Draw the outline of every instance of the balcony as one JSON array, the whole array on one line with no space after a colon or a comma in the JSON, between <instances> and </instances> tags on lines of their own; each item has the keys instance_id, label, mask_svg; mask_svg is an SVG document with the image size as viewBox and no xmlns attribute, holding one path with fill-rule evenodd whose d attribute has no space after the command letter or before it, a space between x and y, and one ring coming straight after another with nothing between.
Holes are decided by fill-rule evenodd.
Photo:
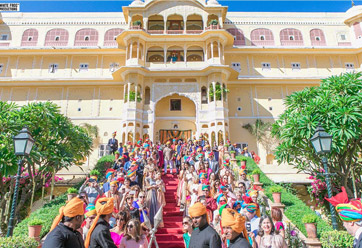
<instances>
[{"instance_id":1,"label":"balcony","mask_svg":"<svg viewBox=\"0 0 362 248\"><path fill-rule=\"evenodd\" d=\"M167 30L167 32L166 30L167 34L183 34L184 32L184 30Z\"/></svg>"},{"instance_id":2,"label":"balcony","mask_svg":"<svg viewBox=\"0 0 362 248\"><path fill-rule=\"evenodd\" d=\"M46 41L45 44L45 46L66 46L68 45L68 41Z\"/></svg>"},{"instance_id":3,"label":"balcony","mask_svg":"<svg viewBox=\"0 0 362 248\"><path fill-rule=\"evenodd\" d=\"M281 40L281 45L284 46L303 46L304 44L303 40Z\"/></svg>"},{"instance_id":4,"label":"balcony","mask_svg":"<svg viewBox=\"0 0 362 248\"><path fill-rule=\"evenodd\" d=\"M189 34L199 34L203 32L203 30L186 30L186 33Z\"/></svg>"},{"instance_id":5,"label":"balcony","mask_svg":"<svg viewBox=\"0 0 362 248\"><path fill-rule=\"evenodd\" d=\"M150 34L164 34L164 30L148 30L146 31Z\"/></svg>"},{"instance_id":6,"label":"balcony","mask_svg":"<svg viewBox=\"0 0 362 248\"><path fill-rule=\"evenodd\" d=\"M7 41L0 41L0 46L4 47L8 47L10 45L10 41L6 40Z\"/></svg>"},{"instance_id":7,"label":"balcony","mask_svg":"<svg viewBox=\"0 0 362 248\"><path fill-rule=\"evenodd\" d=\"M98 42L96 41L75 41L74 45L77 46L97 46L98 44Z\"/></svg>"},{"instance_id":8,"label":"balcony","mask_svg":"<svg viewBox=\"0 0 362 248\"><path fill-rule=\"evenodd\" d=\"M21 44L21 46L36 46L37 45L37 41L22 41Z\"/></svg>"},{"instance_id":9,"label":"balcony","mask_svg":"<svg viewBox=\"0 0 362 248\"><path fill-rule=\"evenodd\" d=\"M220 29L220 25L218 24L216 25L208 25L210 26L206 27L206 30L215 30Z\"/></svg>"},{"instance_id":10,"label":"balcony","mask_svg":"<svg viewBox=\"0 0 362 248\"><path fill-rule=\"evenodd\" d=\"M254 40L256 41L251 41L251 44L254 46L274 46L274 40Z\"/></svg>"}]
</instances>

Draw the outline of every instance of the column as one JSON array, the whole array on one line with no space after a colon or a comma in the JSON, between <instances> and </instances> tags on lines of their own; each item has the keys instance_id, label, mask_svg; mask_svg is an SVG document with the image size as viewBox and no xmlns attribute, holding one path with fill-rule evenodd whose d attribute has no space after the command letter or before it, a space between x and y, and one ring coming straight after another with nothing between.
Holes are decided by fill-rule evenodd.
<instances>
[{"instance_id":1,"label":"column","mask_svg":"<svg viewBox=\"0 0 362 248\"><path fill-rule=\"evenodd\" d=\"M184 59L185 67L187 64L187 49L185 44L184 46Z\"/></svg>"},{"instance_id":2,"label":"column","mask_svg":"<svg viewBox=\"0 0 362 248\"><path fill-rule=\"evenodd\" d=\"M127 91L128 89L127 96L127 101L129 105L130 97L130 91L131 83L128 82L127 85L128 83L128 87Z\"/></svg>"},{"instance_id":3,"label":"column","mask_svg":"<svg viewBox=\"0 0 362 248\"><path fill-rule=\"evenodd\" d=\"M221 53L220 45L220 41L218 41L218 57L221 58L221 56L220 51Z\"/></svg>"},{"instance_id":4,"label":"column","mask_svg":"<svg viewBox=\"0 0 362 248\"><path fill-rule=\"evenodd\" d=\"M186 20L185 22L185 17L183 17L184 28L183 26L184 30L183 33L186 34L186 24L187 18L186 16Z\"/></svg>"},{"instance_id":5,"label":"column","mask_svg":"<svg viewBox=\"0 0 362 248\"><path fill-rule=\"evenodd\" d=\"M211 42L211 49L210 47L211 51L211 57L213 60L213 42Z\"/></svg>"},{"instance_id":6,"label":"column","mask_svg":"<svg viewBox=\"0 0 362 248\"><path fill-rule=\"evenodd\" d=\"M206 62L208 59L208 44L206 43L205 51L204 56L204 61Z\"/></svg>"},{"instance_id":7,"label":"column","mask_svg":"<svg viewBox=\"0 0 362 248\"><path fill-rule=\"evenodd\" d=\"M164 64L168 63L167 62L167 49L165 44L164 46Z\"/></svg>"},{"instance_id":8,"label":"column","mask_svg":"<svg viewBox=\"0 0 362 248\"><path fill-rule=\"evenodd\" d=\"M133 42L131 42L130 47L130 57L128 58L132 59L132 54L133 46Z\"/></svg>"},{"instance_id":9,"label":"column","mask_svg":"<svg viewBox=\"0 0 362 248\"><path fill-rule=\"evenodd\" d=\"M137 41L137 59L139 59L139 41Z\"/></svg>"},{"instance_id":10,"label":"column","mask_svg":"<svg viewBox=\"0 0 362 248\"><path fill-rule=\"evenodd\" d=\"M168 33L167 32L167 20L165 15L163 16L164 24L164 34Z\"/></svg>"},{"instance_id":11,"label":"column","mask_svg":"<svg viewBox=\"0 0 362 248\"><path fill-rule=\"evenodd\" d=\"M215 89L215 82L213 81L212 83L214 95L213 93L213 101L216 102L216 98Z\"/></svg>"},{"instance_id":12,"label":"column","mask_svg":"<svg viewBox=\"0 0 362 248\"><path fill-rule=\"evenodd\" d=\"M128 44L127 42L126 49L126 60L128 60L129 53L127 52L129 52L128 49Z\"/></svg>"},{"instance_id":13,"label":"column","mask_svg":"<svg viewBox=\"0 0 362 248\"><path fill-rule=\"evenodd\" d=\"M135 84L135 103L137 103L138 87L138 84Z\"/></svg>"}]
</instances>

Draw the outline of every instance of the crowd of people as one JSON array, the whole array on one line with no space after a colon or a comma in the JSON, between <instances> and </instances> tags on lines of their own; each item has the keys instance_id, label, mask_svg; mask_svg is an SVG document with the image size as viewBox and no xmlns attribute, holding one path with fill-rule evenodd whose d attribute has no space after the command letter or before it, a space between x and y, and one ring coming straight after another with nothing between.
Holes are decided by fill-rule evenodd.
<instances>
[{"instance_id":1,"label":"crowd of people","mask_svg":"<svg viewBox=\"0 0 362 248\"><path fill-rule=\"evenodd\" d=\"M78 196L70 200L65 206L61 208L43 244L43 248L64 247L81 248L110 247L130 247L143 248L148 247L151 231L145 223L146 216L154 227L154 217L161 207L165 206L165 184L162 179L162 175L169 174L176 174L179 180L176 202L184 216L182 224L184 233L183 238L186 248L213 247L270 247L275 248L286 247L281 211L277 208L272 208L271 216L262 216L258 202L259 188L253 184L247 177L246 167L240 168L237 179L232 169L227 154L231 152L252 158L256 163L261 159L253 152L249 152L247 147L242 149L235 144L233 145L228 141L224 144L210 146L207 140L201 136L199 140L193 140L171 139L164 144L154 143L150 139L140 140L133 144L129 142L124 145L116 140L116 132L112 138L109 142L109 146L116 159L112 167L106 170L104 181L99 174L91 174L80 188ZM161 222L159 227L164 226Z\"/></svg>"}]
</instances>

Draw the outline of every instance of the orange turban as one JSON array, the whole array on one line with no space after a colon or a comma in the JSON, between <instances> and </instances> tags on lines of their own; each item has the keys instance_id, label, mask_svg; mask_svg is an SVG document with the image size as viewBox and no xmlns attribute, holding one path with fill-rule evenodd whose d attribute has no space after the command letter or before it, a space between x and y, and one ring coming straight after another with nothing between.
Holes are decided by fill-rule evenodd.
<instances>
[{"instance_id":1,"label":"orange turban","mask_svg":"<svg viewBox=\"0 0 362 248\"><path fill-rule=\"evenodd\" d=\"M59 224L63 217L64 216L71 217L69 218L74 217L80 215L84 215L84 203L80 198L76 197L72 199L66 204L67 205L61 207L59 210L59 214L54 220L50 230L51 231Z\"/></svg>"},{"instance_id":2,"label":"orange turban","mask_svg":"<svg viewBox=\"0 0 362 248\"><path fill-rule=\"evenodd\" d=\"M202 203L198 202L196 203L192 206L189 209L189 214L191 218L201 216L207 213L206 207L202 204Z\"/></svg>"},{"instance_id":3,"label":"orange turban","mask_svg":"<svg viewBox=\"0 0 362 248\"><path fill-rule=\"evenodd\" d=\"M233 228L231 229L237 233L243 233L244 237L245 238L249 237L248 236L245 223L246 221L245 217L243 216L235 210L233 209L228 208L224 208L222 212L221 217L222 226L227 226Z\"/></svg>"},{"instance_id":4,"label":"orange turban","mask_svg":"<svg viewBox=\"0 0 362 248\"><path fill-rule=\"evenodd\" d=\"M111 214L113 212L114 208L114 200L113 198L109 198L103 197L105 198L99 198L97 202L95 207L96 209L97 215L92 224L87 234L85 241L85 248L89 248L91 235L93 231L96 226L100 216L103 215Z\"/></svg>"}]
</instances>

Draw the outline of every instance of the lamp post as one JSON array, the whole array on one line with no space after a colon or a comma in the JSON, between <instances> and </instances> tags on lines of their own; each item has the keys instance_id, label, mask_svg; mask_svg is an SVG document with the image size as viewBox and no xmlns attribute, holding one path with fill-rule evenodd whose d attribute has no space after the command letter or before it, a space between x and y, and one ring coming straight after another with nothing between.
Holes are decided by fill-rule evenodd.
<instances>
[{"instance_id":1,"label":"lamp post","mask_svg":"<svg viewBox=\"0 0 362 248\"><path fill-rule=\"evenodd\" d=\"M14 219L16 206L18 195L19 182L23 161L23 157L29 155L32 149L34 142L34 141L30 133L27 128L28 127L24 127L19 133L19 134L13 137L15 151L15 155L20 157L18 161L18 170L16 176L16 181L10 216L7 234L7 238L13 235L14 223Z\"/></svg>"},{"instance_id":2,"label":"lamp post","mask_svg":"<svg viewBox=\"0 0 362 248\"><path fill-rule=\"evenodd\" d=\"M332 139L332 135L328 134L320 124L319 124L313 136L310 140L315 150L318 155L322 155L322 161L324 168L324 173L326 181L328 194L328 197L331 198L332 196L331 180L330 175L328 168L328 161L326 155L327 154L331 152ZM336 219L336 214L335 209L331 203L329 203L330 207L332 223L333 229L337 231L338 227Z\"/></svg>"}]
</instances>

